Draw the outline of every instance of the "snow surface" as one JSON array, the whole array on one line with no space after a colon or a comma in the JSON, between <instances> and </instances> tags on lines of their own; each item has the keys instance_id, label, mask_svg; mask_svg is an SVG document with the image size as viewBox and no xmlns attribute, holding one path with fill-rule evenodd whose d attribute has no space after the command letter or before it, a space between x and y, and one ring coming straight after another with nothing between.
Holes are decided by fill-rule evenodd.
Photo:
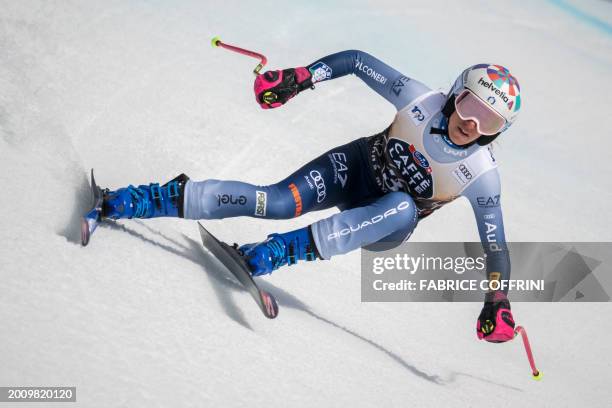
<instances>
[{"instance_id":1,"label":"snow surface","mask_svg":"<svg viewBox=\"0 0 612 408\"><path fill-rule=\"evenodd\" d=\"M263 406L454 407L498 406L503 407L611 406L612 354L610 304L512 304L516 320L528 329L544 381L533 382L521 343L489 344L475 340L474 326L481 304L360 303L359 252L318 263L300 264L260 280L262 286L277 296L281 310L277 320L265 320L248 295L229 279L201 247L195 221L164 219L125 222L100 228L87 249L79 245L78 220L89 201L87 170L95 167L99 183L111 187L168 180L183 171L195 179L236 179L263 184L278 181L301 164L332 147L381 130L391 121L395 109L354 77L338 79L303 94L281 109L265 112L256 105L251 91L253 60L209 46L212 36L267 53L270 69L304 65L330 53L347 49L362 49L435 88L447 89L463 67L483 60L508 65L519 78L524 94L523 114L496 149L501 166L507 239L517 241L612 241L610 206L610 110L612 106L612 3L601 1L375 1L304 2L102 1L0 1L0 9L0 385L75 385L79 402L52 406L129 407ZM425 241L469 241L479 239L468 202L459 199L422 223L412 238ZM330 214L331 210L280 222L246 218L204 222L211 231L227 241L252 242L270 233L303 226Z\"/></svg>"}]
</instances>

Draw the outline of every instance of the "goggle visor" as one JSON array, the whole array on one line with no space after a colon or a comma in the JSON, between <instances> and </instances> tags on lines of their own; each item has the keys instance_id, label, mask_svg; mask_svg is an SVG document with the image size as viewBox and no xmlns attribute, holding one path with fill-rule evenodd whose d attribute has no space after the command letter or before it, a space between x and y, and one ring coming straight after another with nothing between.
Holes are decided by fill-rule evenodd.
<instances>
[{"instance_id":1,"label":"goggle visor","mask_svg":"<svg viewBox=\"0 0 612 408\"><path fill-rule=\"evenodd\" d=\"M471 92L470 90L466 89L455 98L455 108L458 115L462 120L472 120L476 123L479 134L489 136L499 133L505 125L506 121L500 114L495 111L485 102Z\"/></svg>"}]
</instances>

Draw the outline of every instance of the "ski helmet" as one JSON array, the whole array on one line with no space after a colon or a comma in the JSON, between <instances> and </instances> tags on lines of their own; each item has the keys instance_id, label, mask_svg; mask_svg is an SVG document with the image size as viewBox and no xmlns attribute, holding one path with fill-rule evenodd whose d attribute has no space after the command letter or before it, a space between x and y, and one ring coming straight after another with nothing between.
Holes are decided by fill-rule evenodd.
<instances>
[{"instance_id":1,"label":"ski helmet","mask_svg":"<svg viewBox=\"0 0 612 408\"><path fill-rule=\"evenodd\" d=\"M482 136L475 141L480 145L490 144L499 134L507 129L516 119L521 107L520 87L518 82L508 69L500 65L490 64L478 64L467 68L460 74L449 92L443 112L448 118L455 110L455 99L468 90L491 109L502 117L504 122L497 133L490 136Z\"/></svg>"}]
</instances>

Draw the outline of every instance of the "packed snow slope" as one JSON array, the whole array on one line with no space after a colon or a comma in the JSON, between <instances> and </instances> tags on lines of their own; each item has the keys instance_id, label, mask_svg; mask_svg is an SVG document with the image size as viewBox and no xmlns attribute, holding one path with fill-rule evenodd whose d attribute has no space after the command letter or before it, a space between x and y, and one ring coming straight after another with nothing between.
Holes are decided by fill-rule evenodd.
<instances>
[{"instance_id":1,"label":"packed snow slope","mask_svg":"<svg viewBox=\"0 0 612 408\"><path fill-rule=\"evenodd\" d=\"M270 70L305 65L324 55L347 49L362 49L436 89L446 90L464 66L485 61L508 65L519 78L524 94L523 114L496 147L503 184L503 208L509 241L612 241L610 206L610 110L612 103L612 3L601 1L357 1L323 2L103 1L0 1L0 385L76 385L78 402L67 407L243 406L470 407L495 405L501 407L604 407L611 402L611 304L513 304L514 318L528 329L544 381L532 381L521 343L492 344L476 341L474 328L481 304L360 303L360 259L358 251L326 262L300 264L259 280L262 286L277 296L281 310L277 320L265 320L248 295L232 282L200 244L196 222L172 219L121 222L100 227L87 248L79 246L78 218L89 203L87 171L94 167L100 184L114 188L131 184L167 181L183 171L195 179L235 179L262 184L275 182L315 156L335 146L383 130L393 118L394 108L355 77L341 78L301 94L280 110L264 111L255 104L252 88L254 60L209 46L212 36L266 53ZM412 239L426 241L471 241L479 240L469 203L459 199L420 224ZM243 243L263 239L268 233L300 227L331 214L332 210L283 221L242 218L204 222L221 239Z\"/></svg>"}]
</instances>

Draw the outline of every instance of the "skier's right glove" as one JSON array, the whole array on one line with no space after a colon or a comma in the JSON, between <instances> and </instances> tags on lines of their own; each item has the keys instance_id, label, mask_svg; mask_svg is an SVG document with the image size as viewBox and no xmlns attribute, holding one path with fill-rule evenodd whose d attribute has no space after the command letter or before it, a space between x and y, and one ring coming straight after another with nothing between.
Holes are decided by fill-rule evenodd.
<instances>
[{"instance_id":1,"label":"skier's right glove","mask_svg":"<svg viewBox=\"0 0 612 408\"><path fill-rule=\"evenodd\" d=\"M515 323L512 314L509 301L504 293L500 291L487 293L484 306L479 316L476 329L478 338L490 342L499 343L508 341L514 339L514 333Z\"/></svg>"},{"instance_id":2,"label":"skier's right glove","mask_svg":"<svg viewBox=\"0 0 612 408\"><path fill-rule=\"evenodd\" d=\"M311 88L313 85L311 78L311 74L307 68L301 67L281 70L267 71L263 74L257 76L254 85L254 90L257 101L263 109L277 108L281 106L304 89Z\"/></svg>"}]
</instances>

